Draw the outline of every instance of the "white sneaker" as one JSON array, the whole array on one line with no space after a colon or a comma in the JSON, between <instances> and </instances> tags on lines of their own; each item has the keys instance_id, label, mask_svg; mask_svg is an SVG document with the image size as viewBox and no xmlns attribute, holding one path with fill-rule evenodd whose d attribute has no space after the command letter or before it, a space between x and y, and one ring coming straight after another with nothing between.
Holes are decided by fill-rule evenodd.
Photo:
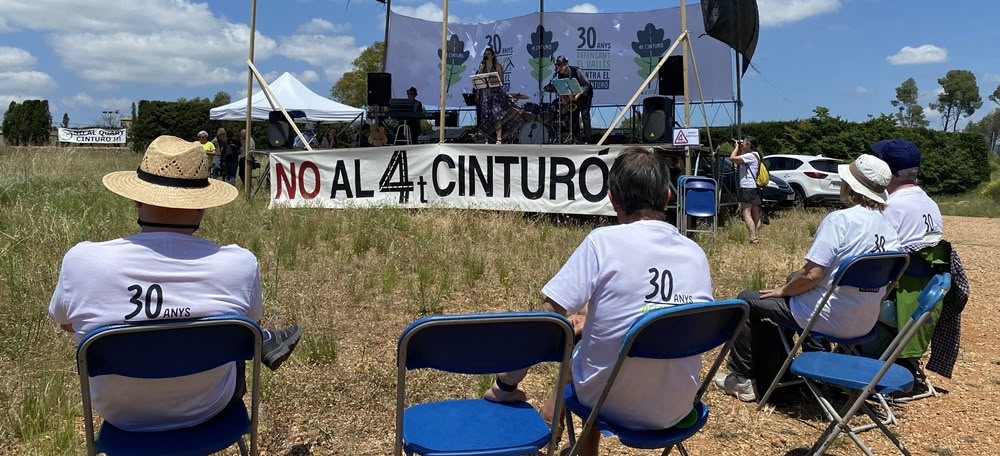
<instances>
[{"instance_id":1,"label":"white sneaker","mask_svg":"<svg viewBox=\"0 0 1000 456\"><path fill-rule=\"evenodd\" d=\"M736 396L740 401L747 402L756 402L756 396L753 388L752 381L738 374L732 373L725 375L720 373L715 376L714 381L715 385L726 394Z\"/></svg>"}]
</instances>

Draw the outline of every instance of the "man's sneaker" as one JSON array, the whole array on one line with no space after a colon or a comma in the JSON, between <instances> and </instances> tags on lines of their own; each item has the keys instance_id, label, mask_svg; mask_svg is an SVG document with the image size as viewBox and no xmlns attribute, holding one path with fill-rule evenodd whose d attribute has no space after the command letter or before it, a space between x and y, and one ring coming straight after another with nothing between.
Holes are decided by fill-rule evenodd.
<instances>
[{"instance_id":1,"label":"man's sneaker","mask_svg":"<svg viewBox=\"0 0 1000 456\"><path fill-rule=\"evenodd\" d=\"M719 372L714 379L715 385L725 393L737 397L740 401L747 402L756 402L756 397L751 380L745 378L740 375L733 373L726 375Z\"/></svg>"},{"instance_id":2,"label":"man's sneaker","mask_svg":"<svg viewBox=\"0 0 1000 456\"><path fill-rule=\"evenodd\" d=\"M294 324L283 330L274 330L268 329L263 332L262 355L262 363L273 371L277 369L289 357L299 341L303 330L296 324Z\"/></svg>"}]
</instances>

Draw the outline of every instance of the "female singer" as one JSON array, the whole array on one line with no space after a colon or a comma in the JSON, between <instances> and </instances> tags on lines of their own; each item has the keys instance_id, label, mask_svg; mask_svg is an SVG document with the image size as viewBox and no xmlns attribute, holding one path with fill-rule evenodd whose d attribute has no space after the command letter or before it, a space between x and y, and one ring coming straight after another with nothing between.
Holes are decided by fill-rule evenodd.
<instances>
[{"instance_id":1,"label":"female singer","mask_svg":"<svg viewBox=\"0 0 1000 456\"><path fill-rule=\"evenodd\" d=\"M491 130L495 131L496 144L502 143L502 126L507 117L516 107L502 86L504 79L504 70L502 64L496 61L496 57L492 48L486 47L483 52L483 59L476 74L483 74L495 72L500 76L501 87L480 89L477 98L479 106L479 132L485 135Z\"/></svg>"}]
</instances>

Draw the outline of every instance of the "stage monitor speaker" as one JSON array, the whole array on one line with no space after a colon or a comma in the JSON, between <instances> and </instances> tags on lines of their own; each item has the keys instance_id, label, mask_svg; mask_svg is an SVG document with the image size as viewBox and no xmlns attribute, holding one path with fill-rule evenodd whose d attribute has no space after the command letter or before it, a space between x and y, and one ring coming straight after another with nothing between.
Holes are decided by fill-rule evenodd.
<instances>
[{"instance_id":1,"label":"stage monitor speaker","mask_svg":"<svg viewBox=\"0 0 1000 456\"><path fill-rule=\"evenodd\" d=\"M658 79L659 95L670 96L683 96L683 56L670 56L661 68L658 74Z\"/></svg>"},{"instance_id":2,"label":"stage monitor speaker","mask_svg":"<svg viewBox=\"0 0 1000 456\"><path fill-rule=\"evenodd\" d=\"M672 138L674 107L674 103L673 99L665 97L648 97L643 100L642 127L642 134L643 142L657 143L670 142Z\"/></svg>"},{"instance_id":3,"label":"stage monitor speaker","mask_svg":"<svg viewBox=\"0 0 1000 456\"><path fill-rule=\"evenodd\" d=\"M268 123L266 133L269 147L273 149L285 149L290 148L289 137L290 139L290 129L288 123L283 121L273 121Z\"/></svg>"},{"instance_id":4,"label":"stage monitor speaker","mask_svg":"<svg viewBox=\"0 0 1000 456\"><path fill-rule=\"evenodd\" d=\"M389 106L392 93L391 73L367 73L367 105L372 106Z\"/></svg>"}]
</instances>

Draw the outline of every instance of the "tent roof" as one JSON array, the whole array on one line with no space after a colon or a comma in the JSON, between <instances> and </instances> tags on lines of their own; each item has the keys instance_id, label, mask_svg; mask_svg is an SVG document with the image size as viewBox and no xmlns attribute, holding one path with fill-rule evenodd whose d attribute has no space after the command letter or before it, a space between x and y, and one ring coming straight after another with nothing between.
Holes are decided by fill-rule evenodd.
<instances>
[{"instance_id":1,"label":"tent roof","mask_svg":"<svg viewBox=\"0 0 1000 456\"><path fill-rule=\"evenodd\" d=\"M345 105L316 94L289 73L286 72L269 84L271 91L286 111L298 110L304 112L308 120L315 121L352 121L364 110ZM211 109L210 114L210 120L242 120L246 118L247 98L222 106ZM273 110L262 90L258 90L253 96L252 118L258 120L267 120L269 113Z\"/></svg>"}]
</instances>

